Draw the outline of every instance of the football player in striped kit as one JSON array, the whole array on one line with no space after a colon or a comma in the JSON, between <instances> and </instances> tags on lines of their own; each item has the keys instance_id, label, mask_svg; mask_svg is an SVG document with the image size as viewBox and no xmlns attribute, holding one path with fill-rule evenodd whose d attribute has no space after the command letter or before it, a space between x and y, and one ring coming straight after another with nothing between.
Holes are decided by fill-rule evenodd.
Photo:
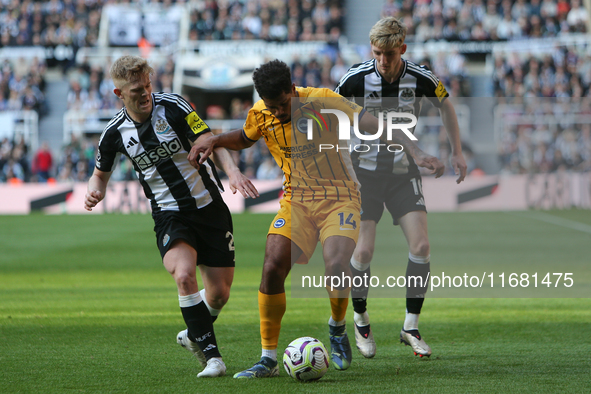
<instances>
[{"instance_id":1,"label":"football player in striped kit","mask_svg":"<svg viewBox=\"0 0 591 394\"><path fill-rule=\"evenodd\" d=\"M373 149L353 156L353 164L358 178L362 186L362 211L359 240L351 260L351 269L354 276L370 275L370 264L374 251L377 224L381 218L385 204L393 219L394 225L400 225L409 246L409 256L407 267L406 315L400 335L401 342L411 346L415 354L422 357L431 355L431 350L419 333L418 322L426 291L430 266L430 247L428 238L426 209L421 186L421 176L415 161L403 152L393 153L385 149L379 150ZM369 34L373 59L352 66L341 79L335 91L374 113L393 111L411 113L418 117L424 97L438 108L451 145L451 162L459 183L464 180L467 167L463 156L456 113L445 88L439 79L428 69L402 58L407 48L405 43L406 27L396 18L388 17L378 21L372 28ZM354 308L355 332L357 347L363 356L370 358L376 354L376 348L367 311L367 288L353 287L351 293ZM422 278L420 283L408 286L408 280L410 276Z\"/></svg>"},{"instance_id":2,"label":"football player in striped kit","mask_svg":"<svg viewBox=\"0 0 591 394\"><path fill-rule=\"evenodd\" d=\"M211 131L207 125L195 112L189 103L177 94L153 93L150 78L154 71L145 59L135 56L123 56L112 64L110 72L115 87L114 92L123 102L124 106L107 125L100 138L95 169L89 181L84 207L90 211L105 197L107 185L119 155L123 154L131 160L146 196L150 200L157 244L165 267L177 284L180 308L187 328L177 335L177 342L195 355L204 368L197 377L216 377L225 375L226 368L219 351L213 327L213 323L228 300L234 273L234 241L231 215L220 194L222 187L212 162L208 160L197 170L188 162L187 157L193 143L202 135ZM232 192L240 191L245 198L258 196L256 189L238 169L227 151L220 147L212 157L228 176ZM196 276L197 265L205 288L199 291Z\"/></svg>"}]
</instances>

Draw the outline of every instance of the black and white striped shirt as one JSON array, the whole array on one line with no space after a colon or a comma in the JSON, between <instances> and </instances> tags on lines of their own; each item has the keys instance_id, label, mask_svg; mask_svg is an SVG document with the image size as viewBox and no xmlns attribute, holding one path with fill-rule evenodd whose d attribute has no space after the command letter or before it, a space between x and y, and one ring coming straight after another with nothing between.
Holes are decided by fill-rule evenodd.
<instances>
[{"instance_id":1,"label":"black and white striped shirt","mask_svg":"<svg viewBox=\"0 0 591 394\"><path fill-rule=\"evenodd\" d=\"M418 119L421 109L423 98L428 98L438 109L445 99L449 96L443 85L433 73L423 66L418 65L410 61L404 60L403 70L399 79L389 83L379 73L375 59L352 66L341 79L335 90L339 94L354 101L376 116L381 112L398 112L413 113ZM381 173L404 175L419 175L419 170L412 158L404 153L393 153L382 147L378 151L377 147L373 147L368 152L352 152L353 163L356 169L360 168ZM355 144L363 143L361 140L351 140Z\"/></svg>"},{"instance_id":2,"label":"black and white striped shirt","mask_svg":"<svg viewBox=\"0 0 591 394\"><path fill-rule=\"evenodd\" d=\"M190 165L187 157L191 147L190 141L194 141L202 133L210 131L209 127L199 117L188 102L179 95L163 93L152 93L153 109L150 118L141 124L133 121L124 108L116 114L108 124L100 137L96 162L97 169L106 172L113 171L117 156L122 153L131 160L147 198L151 201L152 212L158 212L163 210L180 211L199 209L207 205L217 198L221 199L220 191L222 187L212 162L208 160L198 171Z\"/></svg>"}]
</instances>

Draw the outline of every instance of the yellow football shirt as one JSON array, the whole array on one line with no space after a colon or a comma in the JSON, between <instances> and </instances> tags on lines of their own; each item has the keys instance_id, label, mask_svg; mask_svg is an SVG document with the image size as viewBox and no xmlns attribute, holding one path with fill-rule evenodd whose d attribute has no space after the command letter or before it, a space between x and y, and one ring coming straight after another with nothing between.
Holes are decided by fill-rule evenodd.
<instances>
[{"instance_id":1,"label":"yellow football shirt","mask_svg":"<svg viewBox=\"0 0 591 394\"><path fill-rule=\"evenodd\" d=\"M354 115L362 116L363 108L328 89L296 87L298 97L292 98L292 118L290 122L283 124L266 108L262 100L258 101L249 112L242 131L248 139L255 141L263 137L272 155L284 174L283 187L286 199L295 199L300 201L315 200L360 200L359 183L354 172L347 141L339 141L338 136L339 124L335 114L321 113L322 109L335 109L346 113L352 125ZM312 139L308 138L308 125L313 127Z\"/></svg>"}]
</instances>

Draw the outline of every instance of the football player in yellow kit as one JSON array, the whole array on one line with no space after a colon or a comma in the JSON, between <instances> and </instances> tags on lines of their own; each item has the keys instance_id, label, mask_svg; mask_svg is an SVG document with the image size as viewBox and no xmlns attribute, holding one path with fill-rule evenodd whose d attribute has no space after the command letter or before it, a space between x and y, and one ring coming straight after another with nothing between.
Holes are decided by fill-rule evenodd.
<instances>
[{"instance_id":1,"label":"football player in yellow kit","mask_svg":"<svg viewBox=\"0 0 591 394\"><path fill-rule=\"evenodd\" d=\"M284 282L294 263L308 262L319 240L321 242L325 264L325 275L350 276L349 262L358 238L360 217L360 187L354 172L347 147L321 150L319 144L338 146L338 122L327 114L328 122L306 122L306 113L321 114L322 108L342 111L351 120L358 116L360 129L376 132L380 127L379 120L356 104L327 89L297 87L292 83L290 69L283 61L273 60L257 68L253 75L254 86L261 98L249 112L243 129L221 134L200 137L187 158L195 168L202 164L216 146L239 150L248 148L263 136L272 155L284 173L284 193L279 210L269 229L266 246L261 284L258 293L262 350L262 359L252 367L233 376L237 378L254 378L278 376L277 350L281 321L286 309L286 299ZM332 365L339 371L350 367L352 353L345 326L345 318L350 288L346 286L329 291L331 310L329 321ZM428 168L439 177L443 172L444 166L438 159L423 152L399 129L392 134L392 142L400 144L414 158L418 165ZM303 127L304 122L314 127L314 140L307 139L307 127Z\"/></svg>"}]
</instances>

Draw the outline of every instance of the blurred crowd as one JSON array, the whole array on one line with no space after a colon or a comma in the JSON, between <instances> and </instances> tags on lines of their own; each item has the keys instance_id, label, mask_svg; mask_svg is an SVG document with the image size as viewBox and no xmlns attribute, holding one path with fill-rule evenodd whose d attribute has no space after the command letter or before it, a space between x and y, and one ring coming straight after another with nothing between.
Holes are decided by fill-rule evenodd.
<instances>
[{"instance_id":1,"label":"blurred crowd","mask_svg":"<svg viewBox=\"0 0 591 394\"><path fill-rule=\"evenodd\" d=\"M114 86L109 74L111 63L109 59L105 64L92 66L86 61L76 65L69 73L69 91L67 99L67 105L68 109L90 112L103 109L118 110L121 108L121 102L113 93ZM153 89L156 92L172 92L172 83L175 65L173 59L171 57L159 67L156 67L155 74L152 79Z\"/></svg>"},{"instance_id":2,"label":"blurred crowd","mask_svg":"<svg viewBox=\"0 0 591 394\"><path fill-rule=\"evenodd\" d=\"M188 3L190 10L189 40L238 40L259 39L278 42L325 41L325 49L306 60L295 59L292 64L293 79L297 85L333 88L351 65L342 55L338 44L344 33L345 2L341 0L197 0L140 0L142 4L155 3L169 4ZM381 15L401 18L408 27L407 43L435 40L460 41L498 41L529 37L552 37L568 32L585 32L589 16L579 0L385 0ZM63 44L76 48L97 46L102 6L109 4L132 4L127 0L0 0L0 47L41 45L47 47ZM573 48L557 47L546 55L503 54L495 57L492 80L495 96L502 102L508 98L533 97L559 98L589 96L591 83L591 55ZM501 157L504 172L551 171L563 165L570 169L588 168L587 126L557 127L550 133L538 130L540 126L520 126L504 130ZM23 141L0 140L0 181L15 179L26 181L85 181L92 171L97 142L95 138L77 140L74 136L72 141L53 157L45 143L35 152L30 152ZM25 63L20 60L0 60L0 111L32 109L43 115L48 111L44 94L47 63L37 59ZM88 62L63 64L70 86L67 98L68 109L92 113L98 110L117 111L122 104L112 92L113 86L108 73L111 59L100 65L92 65ZM425 54L417 59L409 52L403 57L429 67L442 81L452 97L470 97L470 89L465 56L456 51ZM264 143L257 143L254 148L235 155L240 167L250 178L273 179L281 176ZM228 110L211 105L205 114L207 119L244 119L252 103L235 98ZM154 91L171 92L175 65L172 57L157 67L153 81ZM450 151L440 128L426 130L423 139L432 153L445 157ZM130 162L123 161L114 175L115 179L130 179L134 177ZM372 56L367 49L359 48L358 59L363 60ZM539 142L539 133L557 141ZM577 155L573 154L572 133L576 136ZM539 157L550 158L550 166Z\"/></svg>"},{"instance_id":3,"label":"blurred crowd","mask_svg":"<svg viewBox=\"0 0 591 394\"><path fill-rule=\"evenodd\" d=\"M22 0L2 0L0 11L0 46L43 46L72 45L79 48L96 45L98 38L102 5L112 1L94 0L54 0L44 1Z\"/></svg>"},{"instance_id":4,"label":"blurred crowd","mask_svg":"<svg viewBox=\"0 0 591 394\"><path fill-rule=\"evenodd\" d=\"M556 47L549 53L539 56L529 54L513 53L497 55L494 62L493 81L493 87L496 97L529 97L564 98L569 97L580 98L590 94L591 78L591 55L586 49L576 48Z\"/></svg>"},{"instance_id":5,"label":"blurred crowd","mask_svg":"<svg viewBox=\"0 0 591 394\"><path fill-rule=\"evenodd\" d=\"M500 41L524 38L554 37L562 33L577 32L583 33L587 32L588 11L583 7L580 0L446 0L387 0L382 10L382 16L394 16L402 19L409 28L408 33L409 39L419 43L431 40L462 41Z\"/></svg>"},{"instance_id":6,"label":"blurred crowd","mask_svg":"<svg viewBox=\"0 0 591 394\"><path fill-rule=\"evenodd\" d=\"M0 182L7 182L13 180L18 182L29 181L31 176L31 168L28 156L28 147L22 138L17 141L14 141L6 137L0 140Z\"/></svg>"},{"instance_id":7,"label":"blurred crowd","mask_svg":"<svg viewBox=\"0 0 591 394\"><path fill-rule=\"evenodd\" d=\"M503 172L512 173L548 172L560 170L583 171L591 170L591 125L573 122L573 116L591 115L591 55L586 49L557 47L547 54L540 56L516 53L496 56L493 78L494 91L498 102L507 106L504 113L505 119L523 122L523 118L543 120L503 128L501 136L500 157Z\"/></svg>"},{"instance_id":8,"label":"blurred crowd","mask_svg":"<svg viewBox=\"0 0 591 394\"><path fill-rule=\"evenodd\" d=\"M243 40L260 39L270 41L288 42L301 41L323 41L336 44L343 31L344 0L270 0L248 1L224 0L226 1L205 1L196 3L191 13L190 32L189 39L194 40Z\"/></svg>"},{"instance_id":9,"label":"blurred crowd","mask_svg":"<svg viewBox=\"0 0 591 394\"><path fill-rule=\"evenodd\" d=\"M29 182L64 182L87 181L94 168L98 138L90 139L86 138L80 141L74 135L71 142L63 147L63 148L57 161L47 142L42 142L37 151L30 154L28 146L22 138L15 142L8 138L0 139L0 182L16 183ZM121 167L118 172L122 171Z\"/></svg>"},{"instance_id":10,"label":"blurred crowd","mask_svg":"<svg viewBox=\"0 0 591 394\"><path fill-rule=\"evenodd\" d=\"M507 101L505 109L497 115L503 118L505 126L502 133L500 158L503 172L516 174L531 173L545 173L565 170L585 172L591 171L591 125L579 119L591 116L591 97L583 98L566 98L558 99L536 98L521 98Z\"/></svg>"},{"instance_id":11,"label":"blurred crowd","mask_svg":"<svg viewBox=\"0 0 591 394\"><path fill-rule=\"evenodd\" d=\"M9 111L32 110L36 111L39 115L43 115L47 113L47 109L44 92L46 84L45 77L46 67L45 63L37 58L32 59L29 63L23 59L13 62L6 59L0 61L0 111Z\"/></svg>"},{"instance_id":12,"label":"blurred crowd","mask_svg":"<svg viewBox=\"0 0 591 394\"><path fill-rule=\"evenodd\" d=\"M590 15L578 0L386 0L382 10L382 16L395 16L403 19L409 30L409 39L421 42L432 40L464 41L505 40L527 37L552 37L564 32L587 32L586 23ZM337 41L343 32L344 0L202 0L198 1L152 0L142 0L134 3L148 4L153 2L165 4L188 3L192 9L190 16L190 38L195 40L262 39L272 41ZM108 4L131 4L130 0L53 0L45 1L23 0L3 0L0 4L0 46L17 46L39 45L44 46L71 45L77 48L97 45L102 7Z\"/></svg>"}]
</instances>

